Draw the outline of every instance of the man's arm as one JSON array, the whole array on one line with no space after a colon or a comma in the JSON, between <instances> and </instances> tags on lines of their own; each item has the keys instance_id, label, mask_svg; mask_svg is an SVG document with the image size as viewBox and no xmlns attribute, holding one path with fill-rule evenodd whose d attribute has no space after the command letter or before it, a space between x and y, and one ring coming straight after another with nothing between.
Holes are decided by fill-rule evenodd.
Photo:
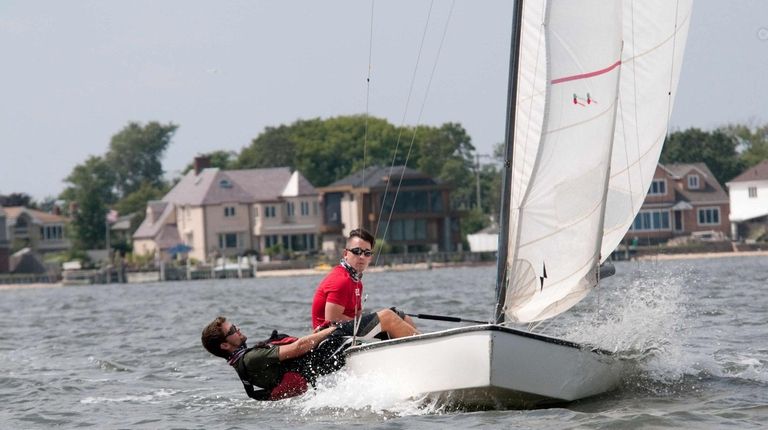
<instances>
[{"instance_id":1,"label":"man's arm","mask_svg":"<svg viewBox=\"0 0 768 430\"><path fill-rule=\"evenodd\" d=\"M329 302L326 302L325 307L325 321L333 322L346 321L353 319L343 314L345 308L344 306Z\"/></svg>"},{"instance_id":2,"label":"man's arm","mask_svg":"<svg viewBox=\"0 0 768 430\"><path fill-rule=\"evenodd\" d=\"M282 361L302 356L308 352L323 340L329 336L337 327L333 326L322 330L318 332L300 338L295 342L285 345L278 346L278 356L280 361Z\"/></svg>"}]
</instances>

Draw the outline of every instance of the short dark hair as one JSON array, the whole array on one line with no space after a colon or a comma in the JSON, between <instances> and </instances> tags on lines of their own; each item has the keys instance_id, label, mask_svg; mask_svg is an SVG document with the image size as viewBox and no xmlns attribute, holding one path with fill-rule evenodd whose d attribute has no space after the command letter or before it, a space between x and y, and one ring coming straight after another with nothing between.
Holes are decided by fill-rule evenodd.
<instances>
[{"instance_id":1,"label":"short dark hair","mask_svg":"<svg viewBox=\"0 0 768 430\"><path fill-rule=\"evenodd\" d=\"M365 229L361 228L351 230L347 239L348 240L354 237L358 237L365 241L369 242L371 244L371 248L375 248L375 239L373 235Z\"/></svg>"},{"instance_id":2,"label":"short dark hair","mask_svg":"<svg viewBox=\"0 0 768 430\"><path fill-rule=\"evenodd\" d=\"M226 318L222 316L219 316L210 323L203 329L201 339L203 345L206 350L212 354L222 358L229 358L229 353L221 349L220 345L226 341L222 328L223 323L226 322Z\"/></svg>"}]
</instances>

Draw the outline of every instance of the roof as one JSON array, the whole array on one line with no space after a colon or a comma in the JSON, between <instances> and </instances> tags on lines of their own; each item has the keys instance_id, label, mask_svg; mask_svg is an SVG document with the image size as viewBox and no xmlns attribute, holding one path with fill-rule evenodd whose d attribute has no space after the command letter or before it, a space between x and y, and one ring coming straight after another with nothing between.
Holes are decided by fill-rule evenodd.
<instances>
[{"instance_id":1,"label":"roof","mask_svg":"<svg viewBox=\"0 0 768 430\"><path fill-rule=\"evenodd\" d=\"M764 180L768 180L768 159L767 159L754 166L746 170L742 173L727 183L739 182L760 181Z\"/></svg>"},{"instance_id":2,"label":"roof","mask_svg":"<svg viewBox=\"0 0 768 430\"><path fill-rule=\"evenodd\" d=\"M689 163L685 164L666 164L661 166L676 178L682 178L691 173L694 172L702 176L704 180L704 186L697 190L691 190L684 187L682 189L675 187L674 191L680 195L685 200L689 202L700 203L705 203L709 202L714 203L718 202L720 203L729 201L728 195L705 163Z\"/></svg>"},{"instance_id":3,"label":"roof","mask_svg":"<svg viewBox=\"0 0 768 430\"><path fill-rule=\"evenodd\" d=\"M148 204L148 215L142 222L133 235L134 238L138 238L153 239L163 229L166 224L165 221L173 212L175 206L166 202L158 201L150 201Z\"/></svg>"},{"instance_id":4,"label":"roof","mask_svg":"<svg viewBox=\"0 0 768 430\"><path fill-rule=\"evenodd\" d=\"M66 223L68 220L66 217L20 206L10 206L1 208L5 213L9 225L14 224L16 219L23 213L25 213L32 218L34 223L41 224Z\"/></svg>"},{"instance_id":5,"label":"roof","mask_svg":"<svg viewBox=\"0 0 768 430\"><path fill-rule=\"evenodd\" d=\"M292 180L296 182L295 195L312 195L317 193L314 187L298 172L291 173L290 169L286 167L277 168L248 169L240 170L221 170L217 168L210 168L204 169L197 175L193 169L187 173L162 200L179 205L191 205L196 206L229 203L252 203L262 201L276 201L281 197Z\"/></svg>"},{"instance_id":6,"label":"roof","mask_svg":"<svg viewBox=\"0 0 768 430\"><path fill-rule=\"evenodd\" d=\"M385 187L392 177L394 184L402 175L403 180L408 179L423 179L425 183L420 185L435 185L440 184L440 181L433 179L422 173L414 169L401 165L391 167L371 166L353 173L327 186L326 188L341 188L346 187L357 188L366 187L370 188L381 187Z\"/></svg>"}]
</instances>

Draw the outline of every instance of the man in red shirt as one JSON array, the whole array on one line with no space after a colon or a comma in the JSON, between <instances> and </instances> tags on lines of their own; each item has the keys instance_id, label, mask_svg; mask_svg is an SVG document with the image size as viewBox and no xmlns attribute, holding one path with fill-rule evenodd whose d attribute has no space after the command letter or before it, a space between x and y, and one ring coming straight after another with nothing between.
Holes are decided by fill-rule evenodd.
<instances>
[{"instance_id":1,"label":"man in red shirt","mask_svg":"<svg viewBox=\"0 0 768 430\"><path fill-rule=\"evenodd\" d=\"M354 229L349 234L340 264L333 269L320 283L315 293L312 306L312 327L315 329L326 326L330 323L348 321L353 319L362 312L362 305L363 285L361 278L371 261L375 244L375 238L366 229ZM412 319L399 311L394 311L402 318L416 331Z\"/></svg>"}]
</instances>

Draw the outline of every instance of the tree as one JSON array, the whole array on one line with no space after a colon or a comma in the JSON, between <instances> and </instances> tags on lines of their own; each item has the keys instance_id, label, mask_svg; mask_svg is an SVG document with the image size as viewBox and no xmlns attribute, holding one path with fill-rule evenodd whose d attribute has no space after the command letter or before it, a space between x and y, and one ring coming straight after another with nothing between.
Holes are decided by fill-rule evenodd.
<instances>
[{"instance_id":1,"label":"tree","mask_svg":"<svg viewBox=\"0 0 768 430\"><path fill-rule=\"evenodd\" d=\"M740 158L745 169L756 165L764 160L768 159L768 124L762 126L753 128L743 125L729 125L721 128L722 131L736 140L741 151Z\"/></svg>"},{"instance_id":2,"label":"tree","mask_svg":"<svg viewBox=\"0 0 768 430\"><path fill-rule=\"evenodd\" d=\"M474 172L474 147L471 143L471 139L461 125L454 123L447 123L438 128L426 127L419 127L414 142L416 147L415 156L411 158L413 165L419 170L426 174L451 184L455 187L452 197L452 203L455 208L463 208L468 209L476 199L476 184Z\"/></svg>"},{"instance_id":3,"label":"tree","mask_svg":"<svg viewBox=\"0 0 768 430\"><path fill-rule=\"evenodd\" d=\"M744 166L737 153L736 149L738 141L721 130L716 130L712 132L705 132L695 127L684 131L673 132L666 139L660 159L660 163L689 163L702 162L706 164L720 183L724 183L736 176L743 170Z\"/></svg>"},{"instance_id":4,"label":"tree","mask_svg":"<svg viewBox=\"0 0 768 430\"><path fill-rule=\"evenodd\" d=\"M251 145L243 149L234 163L235 167L241 169L271 167L287 167L294 168L295 154L295 143L291 137L291 130L299 124L297 122L290 126L282 125L276 128L272 127L268 127L257 138L253 139Z\"/></svg>"},{"instance_id":5,"label":"tree","mask_svg":"<svg viewBox=\"0 0 768 430\"><path fill-rule=\"evenodd\" d=\"M144 182L158 188L163 186L163 172L161 159L178 127L173 124L162 125L156 122L151 122L144 126L132 121L122 130L112 137L109 149L105 157L106 162L114 172L115 181L114 186L118 196L123 197L136 191Z\"/></svg>"},{"instance_id":6,"label":"tree","mask_svg":"<svg viewBox=\"0 0 768 430\"><path fill-rule=\"evenodd\" d=\"M139 189L117 201L113 207L119 214L123 215L134 214L134 216L131 220L132 231L140 225L145 216L145 210L148 201L161 199L168 191L167 187L158 188L146 182L141 185Z\"/></svg>"},{"instance_id":7,"label":"tree","mask_svg":"<svg viewBox=\"0 0 768 430\"><path fill-rule=\"evenodd\" d=\"M12 193L7 195L0 195L0 206L4 206L8 207L17 206L32 208L37 207L32 197L25 193Z\"/></svg>"},{"instance_id":8,"label":"tree","mask_svg":"<svg viewBox=\"0 0 768 430\"><path fill-rule=\"evenodd\" d=\"M115 177L109 165L100 157L92 156L83 164L77 165L65 180L69 185L62 193L60 197L70 202L76 202L76 209L70 215L72 219L72 232L75 246L80 249L91 249L104 247L107 207L116 200L114 191Z\"/></svg>"}]
</instances>

